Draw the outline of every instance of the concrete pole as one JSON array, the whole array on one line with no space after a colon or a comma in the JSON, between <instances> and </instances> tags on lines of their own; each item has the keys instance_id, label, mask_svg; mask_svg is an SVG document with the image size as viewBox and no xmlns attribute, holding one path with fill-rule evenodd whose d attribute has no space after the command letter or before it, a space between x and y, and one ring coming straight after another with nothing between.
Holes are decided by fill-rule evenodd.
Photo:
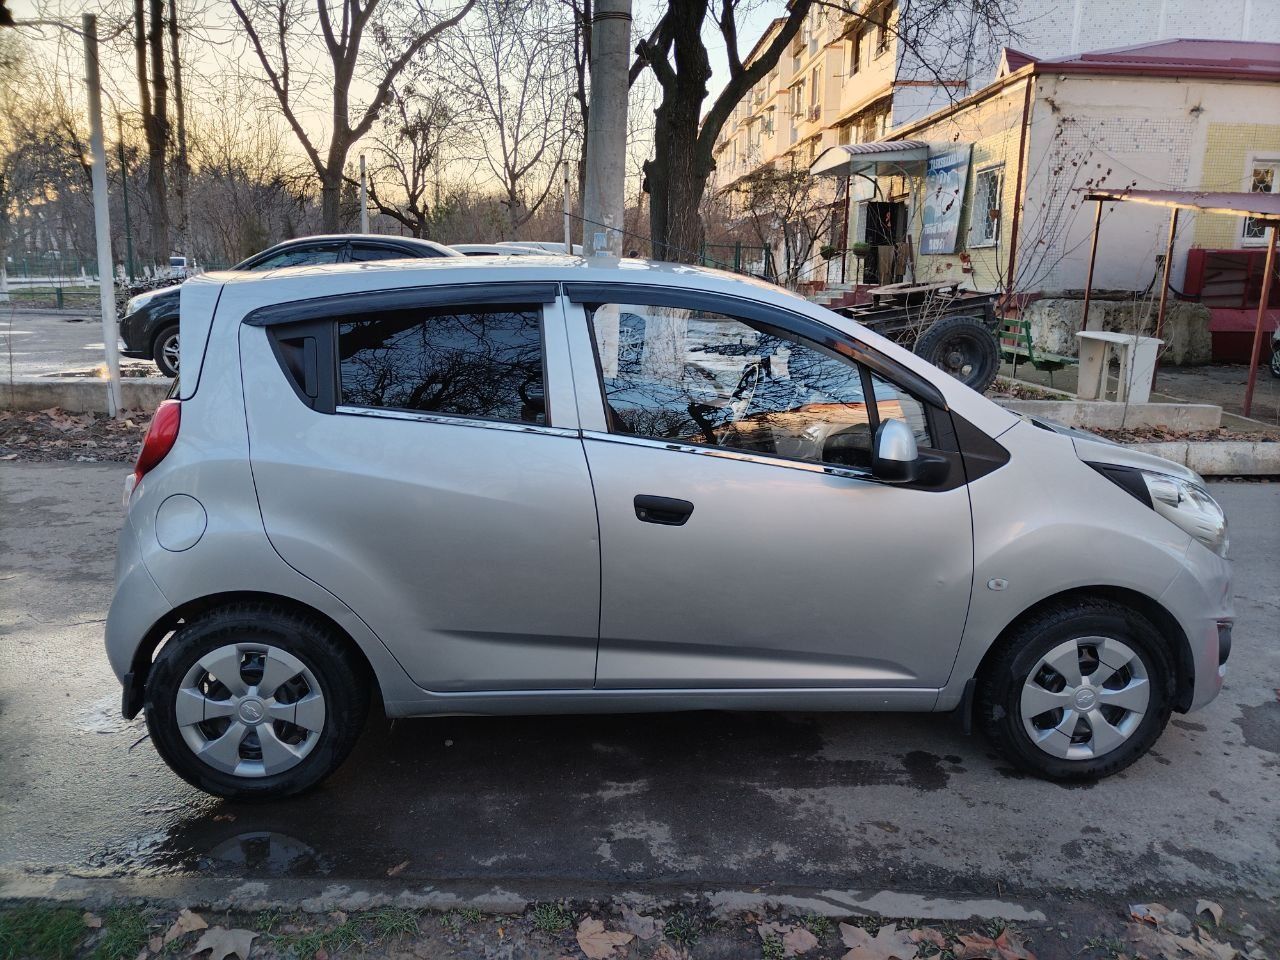
<instances>
[{"instance_id":1,"label":"concrete pole","mask_svg":"<svg viewBox=\"0 0 1280 960\"><path fill-rule=\"evenodd\" d=\"M583 199L583 255L621 258L623 245L622 227L625 203L625 163L630 55L631 0L597 0L593 7L590 59L591 88L586 159L586 176Z\"/></svg>"},{"instance_id":2,"label":"concrete pole","mask_svg":"<svg viewBox=\"0 0 1280 960\"><path fill-rule=\"evenodd\" d=\"M84 14L82 18L85 54L86 80L90 126L91 172L100 294L100 303L107 377L108 412L114 418L121 410L120 370L117 343L118 338L114 284L114 265L111 251L105 147L101 106L100 75L95 14Z\"/></svg>"},{"instance_id":3,"label":"concrete pole","mask_svg":"<svg viewBox=\"0 0 1280 960\"><path fill-rule=\"evenodd\" d=\"M359 158L360 172L360 232L366 234L370 233L367 200L367 179L365 155L361 154Z\"/></svg>"}]
</instances>

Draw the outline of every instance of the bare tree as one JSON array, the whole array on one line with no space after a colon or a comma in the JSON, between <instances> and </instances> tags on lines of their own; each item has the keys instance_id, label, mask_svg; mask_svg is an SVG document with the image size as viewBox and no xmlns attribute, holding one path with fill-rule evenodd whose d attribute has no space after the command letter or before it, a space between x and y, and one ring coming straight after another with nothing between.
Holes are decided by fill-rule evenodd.
<instances>
[{"instance_id":1,"label":"bare tree","mask_svg":"<svg viewBox=\"0 0 1280 960\"><path fill-rule=\"evenodd\" d=\"M573 105L574 70L568 64L568 50L574 33L552 0L535 0L517 5L501 0L481 0L473 29L452 38L448 81L460 102L476 124L488 146L482 159L502 193L507 213L507 231L513 234L538 211L557 185L560 163L581 137Z\"/></svg>"},{"instance_id":2,"label":"bare tree","mask_svg":"<svg viewBox=\"0 0 1280 960\"><path fill-rule=\"evenodd\" d=\"M771 165L764 166L737 180L729 190L754 242L767 250L765 255L771 262L765 265L765 274L775 276L780 284L793 287L802 279L830 231L836 208L826 183L810 175L807 167L793 153ZM773 252L775 247L779 248L777 258Z\"/></svg>"},{"instance_id":3,"label":"bare tree","mask_svg":"<svg viewBox=\"0 0 1280 960\"><path fill-rule=\"evenodd\" d=\"M452 126L454 113L445 94L437 90L421 93L410 86L403 94L395 93L392 108L384 116L379 134L374 139L376 161L369 177L369 199L377 211L401 224L415 237L430 238L437 209L441 204L438 170L442 157L444 137L457 137L457 128Z\"/></svg>"},{"instance_id":4,"label":"bare tree","mask_svg":"<svg viewBox=\"0 0 1280 960\"><path fill-rule=\"evenodd\" d=\"M653 71L661 87L661 99L655 111L654 156L644 167L650 198L650 234L655 258L685 261L696 259L703 235L699 211L709 178L715 168L713 149L718 134L741 98L776 65L781 55L798 32L814 0L794 0L777 34L749 65L743 63L738 41L737 12L742 0L720 0L713 14L709 0L671 0L653 38L640 43L639 54ZM703 28L709 15L713 16L727 52L729 76L724 87L703 116L711 70Z\"/></svg>"},{"instance_id":5,"label":"bare tree","mask_svg":"<svg viewBox=\"0 0 1280 960\"><path fill-rule=\"evenodd\" d=\"M428 44L462 19L477 1L469 0L449 16L437 17L422 2L386 5L386 16L378 16L383 0L336 0L337 11L325 0L317 0L314 14L308 13L300 0L230 0L283 114L320 180L323 229L332 232L339 230L344 170L351 146L369 132L391 98L395 81ZM304 63L309 31L317 21L331 69L323 81L331 114L328 145L317 143L302 121L307 107L307 69L295 70L299 56ZM353 102L353 84L362 72L373 86L373 95L363 108ZM372 33L382 54L371 58L365 45ZM407 10L408 16L394 16Z\"/></svg>"}]
</instances>

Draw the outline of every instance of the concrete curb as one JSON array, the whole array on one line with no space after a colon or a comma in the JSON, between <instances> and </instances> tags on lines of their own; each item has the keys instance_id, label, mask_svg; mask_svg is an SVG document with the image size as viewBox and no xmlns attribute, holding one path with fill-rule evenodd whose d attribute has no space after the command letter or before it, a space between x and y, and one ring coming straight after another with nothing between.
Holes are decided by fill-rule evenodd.
<instances>
[{"instance_id":1,"label":"concrete curb","mask_svg":"<svg viewBox=\"0 0 1280 960\"><path fill-rule=\"evenodd\" d=\"M1167 403L1124 404L1109 401L998 399L997 403L1012 411L1053 420L1072 427L1088 429L1162 428L1180 432L1197 432L1217 430L1221 427L1222 411L1221 406L1202 404Z\"/></svg>"},{"instance_id":2,"label":"concrete curb","mask_svg":"<svg viewBox=\"0 0 1280 960\"><path fill-rule=\"evenodd\" d=\"M292 879L247 880L181 876L97 878L7 872L0 875L0 902L35 901L81 905L94 909L139 902L172 908L191 907L252 912L270 909L298 910L315 915L338 910L353 912L391 906L422 910L476 909L487 914L521 914L533 903L550 900L610 900L653 907L698 902L724 918L768 909L794 915L815 914L835 918L865 916L961 921L973 919L1043 922L1046 915L1034 905L1006 899L939 897L890 891L824 890L702 890L665 886L653 889L631 885L589 885L574 889L562 883L521 883L522 891L514 892L499 884L453 883L445 890L431 884L409 884L384 881L348 881Z\"/></svg>"},{"instance_id":3,"label":"concrete curb","mask_svg":"<svg viewBox=\"0 0 1280 960\"><path fill-rule=\"evenodd\" d=\"M35 411L58 407L70 413L108 413L105 380L91 377L26 377L0 383L0 408L19 411ZM125 409L140 409L150 412L164 399L168 392L172 381L163 377L149 378L125 378L121 380L122 403Z\"/></svg>"},{"instance_id":4,"label":"concrete curb","mask_svg":"<svg viewBox=\"0 0 1280 960\"><path fill-rule=\"evenodd\" d=\"M1182 464L1205 476L1280 476L1280 442L1226 441L1187 442L1182 441L1125 444L1130 448Z\"/></svg>"}]
</instances>

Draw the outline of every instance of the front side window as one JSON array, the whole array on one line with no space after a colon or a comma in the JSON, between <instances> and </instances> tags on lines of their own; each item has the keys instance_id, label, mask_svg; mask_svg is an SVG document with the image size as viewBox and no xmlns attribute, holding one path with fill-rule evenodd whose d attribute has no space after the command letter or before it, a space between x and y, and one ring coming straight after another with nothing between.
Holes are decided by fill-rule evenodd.
<instances>
[{"instance_id":1,"label":"front side window","mask_svg":"<svg viewBox=\"0 0 1280 960\"><path fill-rule=\"evenodd\" d=\"M352 249L350 256L351 262L365 262L385 260L414 258L414 255L397 248L369 245L355 245Z\"/></svg>"},{"instance_id":2,"label":"front side window","mask_svg":"<svg viewBox=\"0 0 1280 960\"><path fill-rule=\"evenodd\" d=\"M399 310L367 317L347 317L339 321L340 402L349 405L391 408L493 420L546 424L540 308L532 305Z\"/></svg>"},{"instance_id":3,"label":"front side window","mask_svg":"<svg viewBox=\"0 0 1280 960\"><path fill-rule=\"evenodd\" d=\"M606 412L611 432L750 452L775 457L870 469L873 432L880 419L898 418L912 426L920 446L931 446L924 405L856 363L810 341L780 333L767 326L713 312L637 304L604 304L588 310L602 378Z\"/></svg>"}]
</instances>

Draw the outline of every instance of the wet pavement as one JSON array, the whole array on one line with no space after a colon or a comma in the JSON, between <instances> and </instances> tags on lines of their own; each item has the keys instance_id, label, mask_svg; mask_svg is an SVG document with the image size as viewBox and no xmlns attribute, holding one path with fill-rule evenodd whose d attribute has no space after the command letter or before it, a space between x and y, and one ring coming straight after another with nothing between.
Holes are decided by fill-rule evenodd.
<instances>
[{"instance_id":1,"label":"wet pavement","mask_svg":"<svg viewBox=\"0 0 1280 960\"><path fill-rule=\"evenodd\" d=\"M117 877L155 875L455 884L680 887L876 888L970 896L1023 896L1068 889L1103 894L1152 889L1272 897L1280 893L1280 657L1280 484L1214 484L1233 524L1238 614L1231 674L1222 696L1203 712L1175 719L1151 755L1117 777L1093 786L1068 788L1022 777L948 717L877 714L694 714L622 717L374 719L352 757L330 781L302 799L261 805L228 804L195 792L159 763L140 719L126 724L118 715L119 690L102 654L101 631L109 598L123 471L119 465L0 463L0 873Z\"/></svg>"}]
</instances>

